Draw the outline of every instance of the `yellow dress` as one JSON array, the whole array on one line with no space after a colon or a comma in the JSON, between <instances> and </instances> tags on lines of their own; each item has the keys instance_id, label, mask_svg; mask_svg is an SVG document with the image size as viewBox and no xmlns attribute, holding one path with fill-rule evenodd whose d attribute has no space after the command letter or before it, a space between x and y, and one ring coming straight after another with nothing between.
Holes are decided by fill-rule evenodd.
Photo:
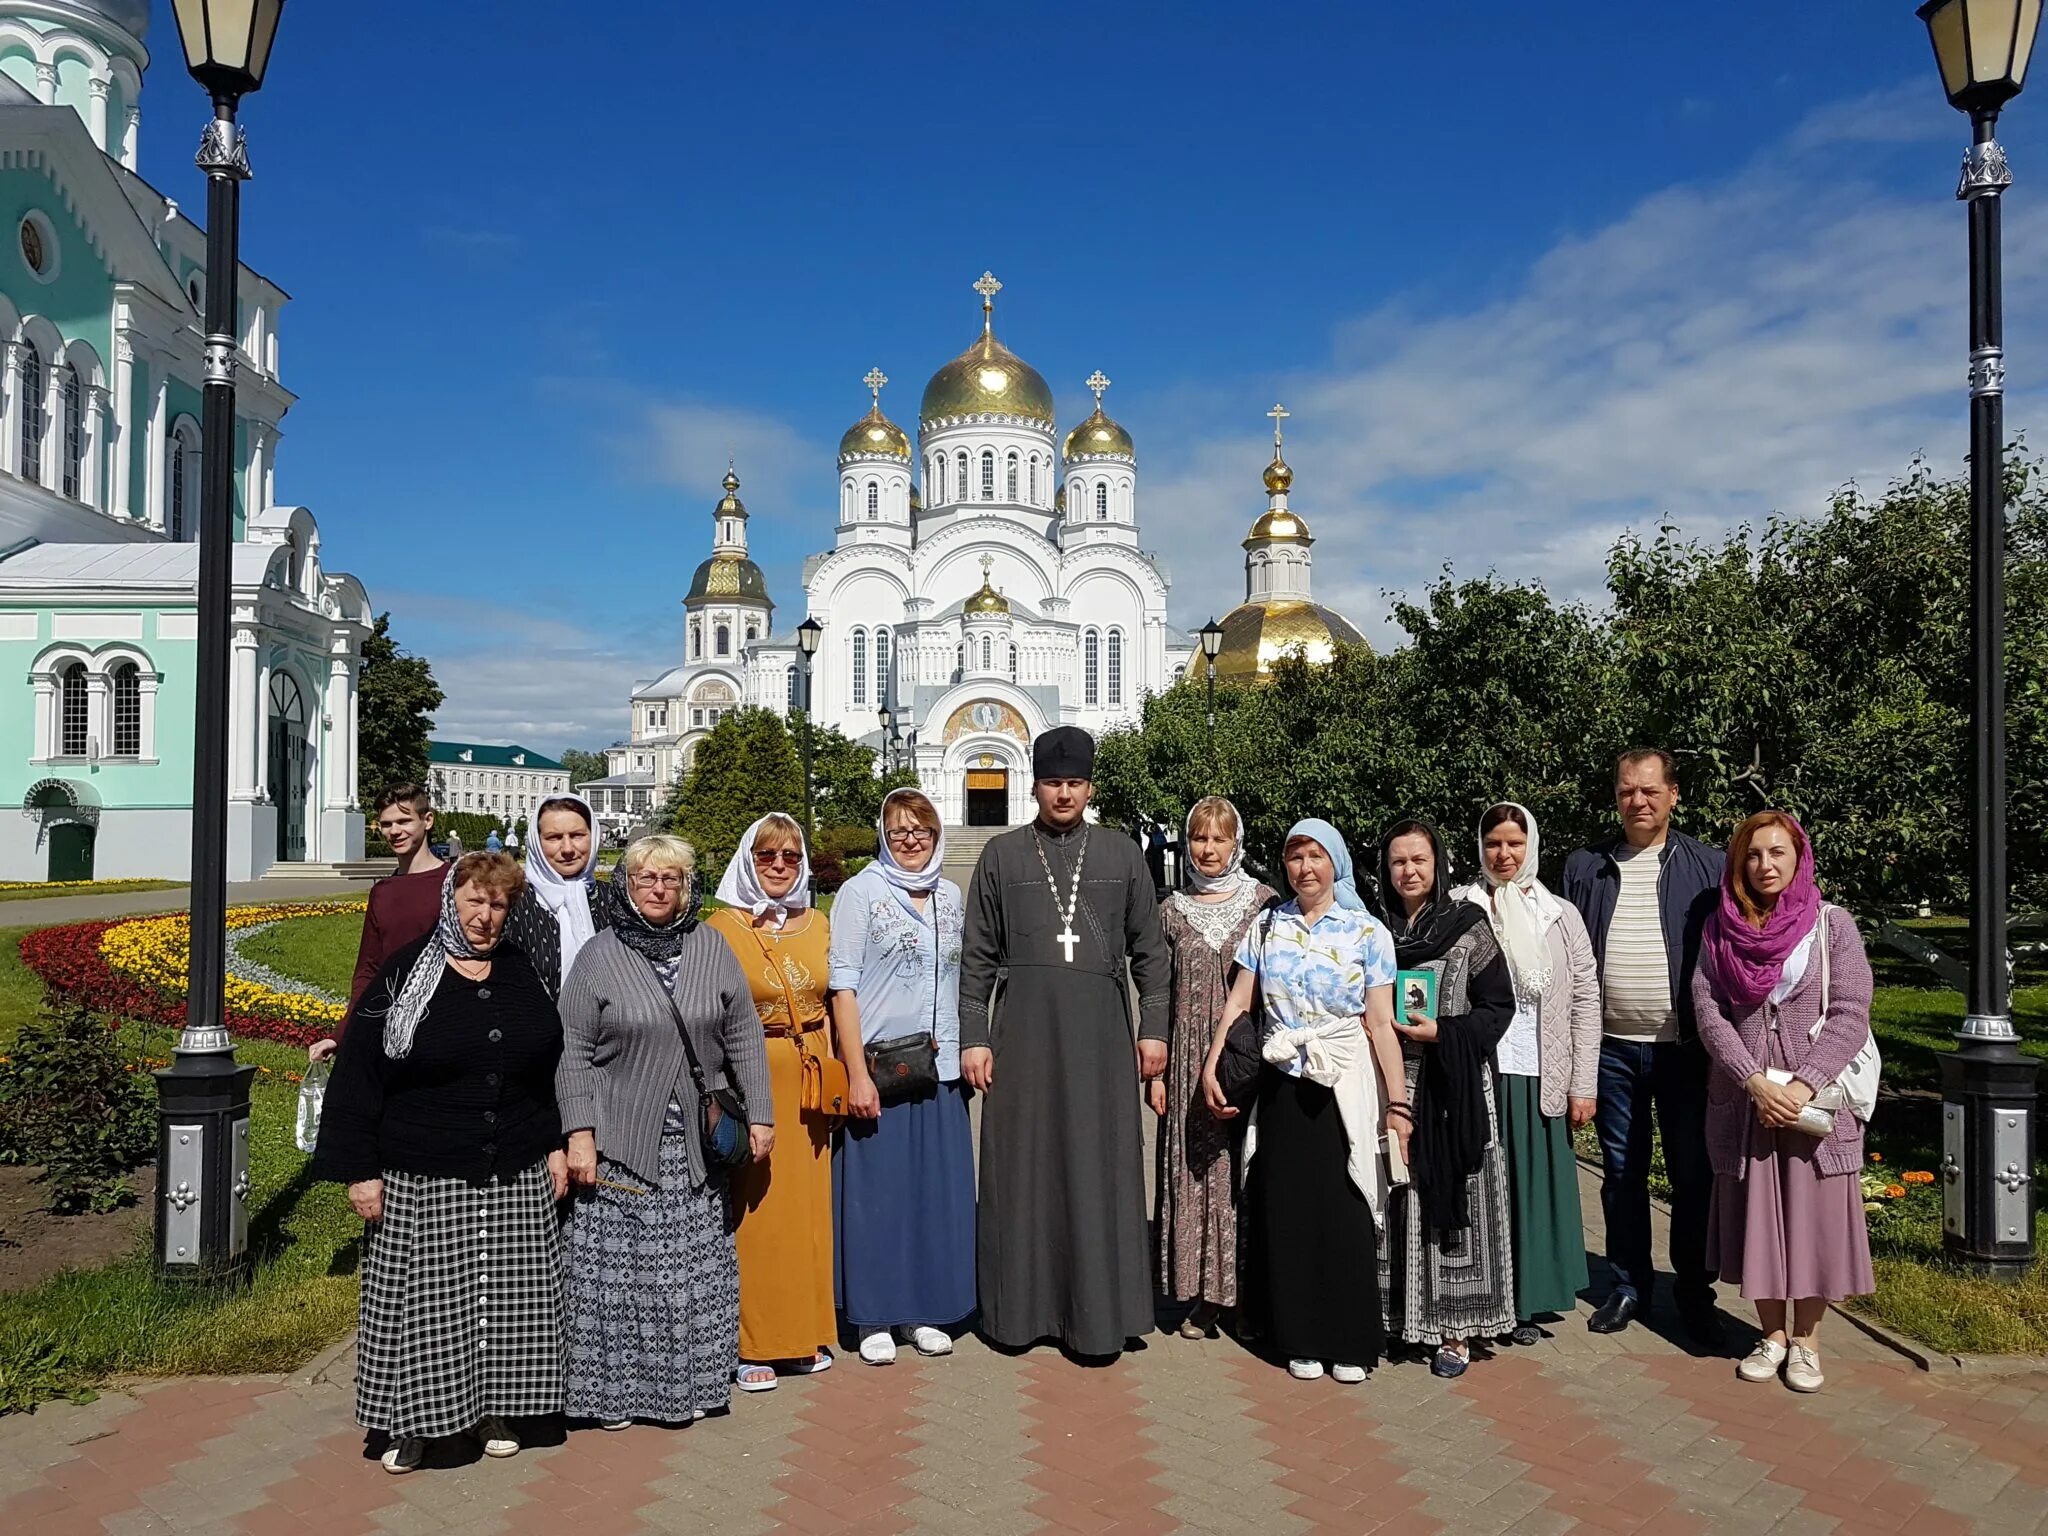
<instances>
[{"instance_id":1,"label":"yellow dress","mask_svg":"<svg viewBox=\"0 0 2048 1536\"><path fill-rule=\"evenodd\" d=\"M732 1186L738 1221L736 1236L740 1282L740 1359L755 1362L807 1359L836 1340L830 1141L831 1121L800 1114L801 1063L794 1031L805 1034L804 1047L828 1056L833 1050L825 1003L829 937L828 917L814 909L790 920L781 932L753 928L746 911L723 907L707 919L737 955L764 1027L776 1137L768 1162L750 1165L735 1176Z\"/></svg>"}]
</instances>

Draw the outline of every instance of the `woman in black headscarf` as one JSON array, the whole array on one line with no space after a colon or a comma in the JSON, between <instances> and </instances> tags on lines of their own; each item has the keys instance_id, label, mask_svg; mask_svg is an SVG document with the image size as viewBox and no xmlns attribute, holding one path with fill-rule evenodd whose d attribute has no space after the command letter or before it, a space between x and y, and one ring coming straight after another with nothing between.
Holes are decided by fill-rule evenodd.
<instances>
[{"instance_id":1,"label":"woman in black headscarf","mask_svg":"<svg viewBox=\"0 0 2048 1536\"><path fill-rule=\"evenodd\" d=\"M1384 919L1394 935L1398 967L1396 1028L1402 1035L1408 1093L1415 1119L1410 1151L1411 1187L1397 1191L1380 1238L1381 1292L1388 1336L1435 1347L1432 1371L1443 1378L1461 1376L1469 1362L1469 1339L1497 1337L1515 1326L1508 1178L1493 1087L1492 1054L1515 1013L1512 976L1481 907L1453 899L1442 837L1433 824L1411 817L1396 821L1381 838L1380 888ZM1415 1006L1433 985L1435 1010ZM1431 973L1434 983L1410 973Z\"/></svg>"}]
</instances>

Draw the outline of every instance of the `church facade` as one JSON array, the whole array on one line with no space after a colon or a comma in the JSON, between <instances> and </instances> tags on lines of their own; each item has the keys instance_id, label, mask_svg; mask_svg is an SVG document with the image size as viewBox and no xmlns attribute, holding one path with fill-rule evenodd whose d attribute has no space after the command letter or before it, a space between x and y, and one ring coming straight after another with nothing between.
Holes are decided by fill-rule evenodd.
<instances>
[{"instance_id":1,"label":"church facade","mask_svg":"<svg viewBox=\"0 0 2048 1536\"><path fill-rule=\"evenodd\" d=\"M20 814L0 816L0 880L181 877L188 873L196 680L196 611L205 233L136 173L148 0L0 0L0 800ZM360 859L364 827L356 802L356 685L372 614L360 583L326 565L319 526L306 508L277 505L275 470L282 418L296 399L278 377L278 326L287 295L273 281L242 267L233 470L229 878L246 881L276 865ZM196 130L206 113L203 94L190 90L183 114Z\"/></svg>"},{"instance_id":2,"label":"church facade","mask_svg":"<svg viewBox=\"0 0 2048 1536\"><path fill-rule=\"evenodd\" d=\"M1098 370L1088 381L1096 408L1062 436L1045 378L996 338L993 301L1001 283L983 274L980 335L929 378L920 401L915 440L882 410L883 373L869 372L870 409L843 435L838 456L838 506L833 543L803 564L804 614L822 630L808 673L812 718L913 766L947 822L1003 826L1030 816L1029 741L1051 725L1075 724L1097 732L1135 718L1144 696L1172 684L1189 665L1196 643L1167 622L1168 570L1141 542L1139 464L1132 439L1101 404L1110 383ZM609 749L610 776L585 786L614 827L628 823L637 797L657 806L719 714L745 703L788 713L804 703L805 670L795 622L777 629L764 578L746 553L746 515L729 474L726 499L714 510L714 549L692 583L684 664L633 689L631 735Z\"/></svg>"}]
</instances>

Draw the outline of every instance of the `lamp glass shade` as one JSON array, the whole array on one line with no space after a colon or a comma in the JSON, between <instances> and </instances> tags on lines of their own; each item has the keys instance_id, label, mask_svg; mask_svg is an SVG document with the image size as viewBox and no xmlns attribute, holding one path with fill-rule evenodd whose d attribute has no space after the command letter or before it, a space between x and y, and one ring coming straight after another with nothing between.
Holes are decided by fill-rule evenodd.
<instances>
[{"instance_id":1,"label":"lamp glass shade","mask_svg":"<svg viewBox=\"0 0 2048 1536\"><path fill-rule=\"evenodd\" d=\"M261 88L285 0L173 0L174 12L190 73L212 92L239 96Z\"/></svg>"},{"instance_id":2,"label":"lamp glass shade","mask_svg":"<svg viewBox=\"0 0 2048 1536\"><path fill-rule=\"evenodd\" d=\"M879 725L884 733L889 732L894 720L893 712L885 706L878 711Z\"/></svg>"},{"instance_id":3,"label":"lamp glass shade","mask_svg":"<svg viewBox=\"0 0 2048 1536\"><path fill-rule=\"evenodd\" d=\"M1220 654L1225 636L1222 627L1213 618L1199 633L1202 650L1206 658L1212 661Z\"/></svg>"},{"instance_id":4,"label":"lamp glass shade","mask_svg":"<svg viewBox=\"0 0 2048 1536\"><path fill-rule=\"evenodd\" d=\"M801 652L807 657L814 656L817 652L822 634L822 626L813 618L808 618L798 628L798 641Z\"/></svg>"},{"instance_id":5,"label":"lamp glass shade","mask_svg":"<svg viewBox=\"0 0 2048 1536\"><path fill-rule=\"evenodd\" d=\"M1925 0L1918 13L1927 25L1946 94L1952 105L1967 112L1995 111L2021 91L2041 18L2042 0Z\"/></svg>"}]
</instances>

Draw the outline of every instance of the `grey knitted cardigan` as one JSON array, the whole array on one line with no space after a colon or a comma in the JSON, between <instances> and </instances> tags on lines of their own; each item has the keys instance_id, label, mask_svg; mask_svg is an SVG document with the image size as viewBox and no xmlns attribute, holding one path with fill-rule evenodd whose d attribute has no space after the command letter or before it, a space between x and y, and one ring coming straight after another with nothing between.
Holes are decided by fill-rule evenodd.
<instances>
[{"instance_id":1,"label":"grey knitted cardigan","mask_svg":"<svg viewBox=\"0 0 2048 1536\"><path fill-rule=\"evenodd\" d=\"M697 1096L674 1020L651 965L606 929L584 945L563 985L559 1004L565 1043L555 1082L564 1132L593 1129L600 1152L651 1183L659 1183L660 1145L670 1097L679 1101L691 1126L700 1124ZM771 1125L773 1117L763 1031L746 979L726 940L708 926L698 926L683 947L673 996L709 1085L737 1087L752 1125ZM687 1137L691 1182L701 1186L706 1176L699 1136Z\"/></svg>"}]
</instances>

